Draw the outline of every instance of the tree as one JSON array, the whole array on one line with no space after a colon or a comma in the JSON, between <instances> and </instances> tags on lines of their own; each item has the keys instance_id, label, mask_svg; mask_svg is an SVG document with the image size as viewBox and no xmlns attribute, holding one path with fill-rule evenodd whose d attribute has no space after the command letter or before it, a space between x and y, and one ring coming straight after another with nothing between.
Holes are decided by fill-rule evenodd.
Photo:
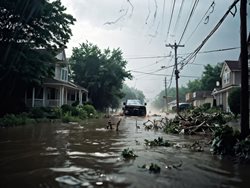
<instances>
[{"instance_id":1,"label":"tree","mask_svg":"<svg viewBox=\"0 0 250 188\"><path fill-rule=\"evenodd\" d=\"M166 99L164 98L165 94L165 90L162 90L156 97L154 101L153 102L153 106L156 108L161 109L165 107L166 105ZM167 91L168 102L172 102L168 99L172 98L174 101L176 98L176 88L171 88L167 90ZM179 88L179 100L181 101L185 101L185 95L187 91L187 88L183 86Z\"/></svg>"},{"instance_id":2,"label":"tree","mask_svg":"<svg viewBox=\"0 0 250 188\"><path fill-rule=\"evenodd\" d=\"M201 83L200 79L196 79L192 81L189 81L187 84L188 92L193 92L202 90L201 89Z\"/></svg>"},{"instance_id":3,"label":"tree","mask_svg":"<svg viewBox=\"0 0 250 188\"><path fill-rule=\"evenodd\" d=\"M124 97L121 91L124 82L126 78L130 79L132 77L130 73L125 70L127 62L123 59L121 50L118 48L111 51L110 49L106 49L102 52L97 46L92 44L87 41L87 42L81 44L80 47L73 48L73 53L70 59L70 62L73 73L72 78L76 83L89 90L89 96L92 101L95 108L99 110L103 110L108 107L113 107L118 105L117 99Z\"/></svg>"},{"instance_id":4,"label":"tree","mask_svg":"<svg viewBox=\"0 0 250 188\"><path fill-rule=\"evenodd\" d=\"M42 83L43 78L53 75L53 64L55 60L54 56L59 48L64 48L71 35L70 25L74 23L75 19L70 15L65 13L66 8L61 4L60 0L50 2L46 0L0 0L0 49L1 53L0 62L0 96L1 100L0 105L2 114L9 112L14 112L19 110L24 97L24 90L29 86L38 85Z\"/></svg>"},{"instance_id":5,"label":"tree","mask_svg":"<svg viewBox=\"0 0 250 188\"><path fill-rule=\"evenodd\" d=\"M205 90L212 91L216 86L216 81L219 81L221 79L220 76L221 71L222 67L222 63L219 63L215 66L214 67L209 64L205 66L204 67L205 71L204 69L201 79L201 90Z\"/></svg>"},{"instance_id":6,"label":"tree","mask_svg":"<svg viewBox=\"0 0 250 188\"><path fill-rule=\"evenodd\" d=\"M126 84L123 84L122 93L124 94L124 98L123 96L122 101L126 101L128 99L138 99L143 102L144 100L145 102L145 96L143 92L135 88L127 86Z\"/></svg>"},{"instance_id":7,"label":"tree","mask_svg":"<svg viewBox=\"0 0 250 188\"><path fill-rule=\"evenodd\" d=\"M236 119L239 113L240 115L240 99L241 93L240 95L241 89L239 88L235 88L235 89L231 91L228 97L228 103L230 110L235 116Z\"/></svg>"}]
</instances>

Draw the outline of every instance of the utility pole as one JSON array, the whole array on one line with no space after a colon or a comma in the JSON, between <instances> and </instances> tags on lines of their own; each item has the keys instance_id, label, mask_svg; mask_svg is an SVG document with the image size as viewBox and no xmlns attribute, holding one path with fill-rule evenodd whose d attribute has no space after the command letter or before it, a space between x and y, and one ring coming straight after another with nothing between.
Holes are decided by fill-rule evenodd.
<instances>
[{"instance_id":1,"label":"utility pole","mask_svg":"<svg viewBox=\"0 0 250 188\"><path fill-rule=\"evenodd\" d=\"M166 106L166 110L168 113L168 104L167 91L167 77L165 77L165 83L164 81L165 85L165 92Z\"/></svg>"},{"instance_id":2,"label":"utility pole","mask_svg":"<svg viewBox=\"0 0 250 188\"><path fill-rule=\"evenodd\" d=\"M178 58L177 60L177 48L180 47L184 47L184 45L177 45L175 41L174 45L169 44L165 46L168 47L174 48L175 52L175 70L176 86L176 111L179 116L179 93L178 86L179 72L177 62Z\"/></svg>"},{"instance_id":3,"label":"utility pole","mask_svg":"<svg viewBox=\"0 0 250 188\"><path fill-rule=\"evenodd\" d=\"M249 133L249 96L248 69L248 58L247 39L247 0L241 0L240 3L240 29L241 49L240 61L241 63L241 104L240 108L241 112L241 123L240 121L241 127L241 134L244 139Z\"/></svg>"}]
</instances>

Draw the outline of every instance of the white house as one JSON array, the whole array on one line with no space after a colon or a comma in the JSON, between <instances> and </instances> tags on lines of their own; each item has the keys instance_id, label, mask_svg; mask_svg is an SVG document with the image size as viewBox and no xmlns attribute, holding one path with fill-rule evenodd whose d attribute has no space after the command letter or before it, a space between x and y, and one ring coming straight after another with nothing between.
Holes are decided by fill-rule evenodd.
<instances>
[{"instance_id":1,"label":"white house","mask_svg":"<svg viewBox=\"0 0 250 188\"><path fill-rule=\"evenodd\" d=\"M55 65L55 73L54 78L48 78L44 79L42 87L37 87L31 88L25 92L25 103L27 107L59 107L64 104L68 104L70 105L74 102L79 101L79 104L81 104L85 101L88 101L88 90L73 83L69 81L68 76L69 70L68 63L66 59L65 51L63 49L56 57L57 61Z\"/></svg>"}]
</instances>

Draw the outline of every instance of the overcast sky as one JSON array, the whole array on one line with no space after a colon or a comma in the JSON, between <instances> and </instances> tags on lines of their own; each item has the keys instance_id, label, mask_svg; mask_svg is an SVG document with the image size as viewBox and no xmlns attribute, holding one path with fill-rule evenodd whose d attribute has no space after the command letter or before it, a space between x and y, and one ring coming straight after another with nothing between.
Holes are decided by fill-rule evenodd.
<instances>
[{"instance_id":1,"label":"overcast sky","mask_svg":"<svg viewBox=\"0 0 250 188\"><path fill-rule=\"evenodd\" d=\"M224 15L234 0L202 0L198 1L194 0L176 0L173 7L174 0L61 0L63 5L67 8L67 12L73 15L77 20L72 28L73 35L70 41L67 45L66 53L69 58L72 53L72 47L79 47L79 44L87 40L102 49L109 48L121 48L124 58L128 61L127 68L134 76L133 80L127 80L125 84L143 91L147 99L151 99L164 89L164 82L165 74L167 77L167 84L169 85L173 69L174 59L174 50L164 45L168 44L179 43L186 46L178 48L178 62L185 58L186 54L192 52L196 49ZM239 2L237 8L232 10L220 27L211 37L203 47L200 52L220 49L231 48L240 46L240 33ZM183 67L180 73L179 83L184 86L190 80L200 77L203 71L203 66L207 64L214 65L225 60L237 60L239 55L240 49L219 52L201 53L196 56L195 60ZM185 32L183 32L191 11L195 2L198 2L195 7ZM173 78L171 87L175 87L175 79ZM170 67L162 70L162 66ZM250 23L248 18L248 32ZM158 56L171 56L163 58ZM236 15L233 17L234 11ZM182 11L179 11L182 6Z\"/></svg>"}]
</instances>

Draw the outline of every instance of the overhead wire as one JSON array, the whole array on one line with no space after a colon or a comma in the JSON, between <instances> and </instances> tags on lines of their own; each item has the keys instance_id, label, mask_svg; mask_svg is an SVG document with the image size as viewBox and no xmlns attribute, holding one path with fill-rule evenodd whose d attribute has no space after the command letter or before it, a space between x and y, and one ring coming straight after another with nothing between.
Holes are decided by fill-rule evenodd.
<instances>
[{"instance_id":1,"label":"overhead wire","mask_svg":"<svg viewBox=\"0 0 250 188\"><path fill-rule=\"evenodd\" d=\"M172 76L170 75L162 74L158 74L149 72L135 71L130 71L132 72L144 74L158 76ZM194 78L198 78L201 76L194 76L186 75L182 75L179 77L185 77Z\"/></svg>"},{"instance_id":2,"label":"overhead wire","mask_svg":"<svg viewBox=\"0 0 250 188\"><path fill-rule=\"evenodd\" d=\"M173 2L171 14L169 23L167 33L166 40L165 41L169 40L168 39L170 29L172 21L174 11L175 7L176 0L173 0Z\"/></svg>"},{"instance_id":3,"label":"overhead wire","mask_svg":"<svg viewBox=\"0 0 250 188\"><path fill-rule=\"evenodd\" d=\"M179 41L178 44L178 46L181 42L186 32L187 28L194 13L196 9L199 2L199 0L195 0L190 13L185 26Z\"/></svg>"},{"instance_id":4,"label":"overhead wire","mask_svg":"<svg viewBox=\"0 0 250 188\"><path fill-rule=\"evenodd\" d=\"M182 68L186 65L193 59L194 59L203 46L204 46L209 39L217 30L223 22L230 12L232 8L234 8L239 1L240 0L235 0L229 7L225 14L223 16L215 26L212 30L205 38L197 48L190 54L179 63L182 63L182 67L180 68ZM185 60L185 64L184 62Z\"/></svg>"},{"instance_id":5,"label":"overhead wire","mask_svg":"<svg viewBox=\"0 0 250 188\"><path fill-rule=\"evenodd\" d=\"M178 13L178 15L175 23L174 30L175 32L177 30L179 23L179 22L183 8L184 2L184 0L182 0Z\"/></svg>"},{"instance_id":6,"label":"overhead wire","mask_svg":"<svg viewBox=\"0 0 250 188\"><path fill-rule=\"evenodd\" d=\"M196 31L206 16L207 19L207 13L210 11L211 14L214 10L215 3L214 0L208 8L204 15L203 15L201 19L195 28L189 36L185 42L185 45L187 43ZM212 10L212 11L209 10L213 9Z\"/></svg>"}]
</instances>

